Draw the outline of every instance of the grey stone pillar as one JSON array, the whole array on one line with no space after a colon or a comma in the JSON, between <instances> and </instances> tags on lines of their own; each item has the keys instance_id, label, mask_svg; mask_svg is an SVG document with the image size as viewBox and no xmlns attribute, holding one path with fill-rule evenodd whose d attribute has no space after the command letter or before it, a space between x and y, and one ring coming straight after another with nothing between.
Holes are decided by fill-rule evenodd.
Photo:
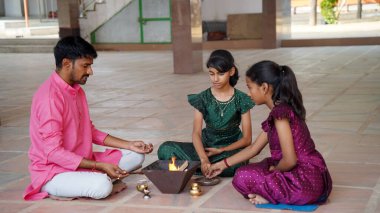
<instances>
[{"instance_id":1,"label":"grey stone pillar","mask_svg":"<svg viewBox=\"0 0 380 213\"><path fill-rule=\"evenodd\" d=\"M280 47L280 43L282 39L289 38L290 36L290 30L291 24L290 20L291 16L290 0L262 0L262 18L263 24L262 22L263 48L275 48Z\"/></svg>"},{"instance_id":2,"label":"grey stone pillar","mask_svg":"<svg viewBox=\"0 0 380 213\"><path fill-rule=\"evenodd\" d=\"M59 33L59 37L63 37L72 35L73 36L80 36L79 15L79 5L78 0L58 0L57 3L58 13Z\"/></svg>"},{"instance_id":3,"label":"grey stone pillar","mask_svg":"<svg viewBox=\"0 0 380 213\"><path fill-rule=\"evenodd\" d=\"M202 71L203 64L202 59L202 25L200 9L200 0L172 0L172 47L173 55L174 73L179 74L187 74Z\"/></svg>"}]
</instances>

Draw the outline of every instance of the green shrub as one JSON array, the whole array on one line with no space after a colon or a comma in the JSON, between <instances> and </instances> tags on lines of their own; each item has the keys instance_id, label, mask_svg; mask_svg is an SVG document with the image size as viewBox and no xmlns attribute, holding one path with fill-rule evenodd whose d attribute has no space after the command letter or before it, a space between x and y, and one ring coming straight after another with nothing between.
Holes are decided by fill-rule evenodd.
<instances>
[{"instance_id":1,"label":"green shrub","mask_svg":"<svg viewBox=\"0 0 380 213\"><path fill-rule=\"evenodd\" d=\"M321 14L327 24L336 24L338 19L335 10L333 9L337 6L338 0L323 0L320 5L321 9Z\"/></svg>"}]
</instances>

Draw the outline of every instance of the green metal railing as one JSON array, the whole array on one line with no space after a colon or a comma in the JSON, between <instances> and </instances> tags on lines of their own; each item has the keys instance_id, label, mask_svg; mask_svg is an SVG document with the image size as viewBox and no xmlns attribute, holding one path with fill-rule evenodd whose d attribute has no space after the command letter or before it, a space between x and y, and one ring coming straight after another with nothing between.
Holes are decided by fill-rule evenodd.
<instances>
[{"instance_id":1,"label":"green metal railing","mask_svg":"<svg viewBox=\"0 0 380 213\"><path fill-rule=\"evenodd\" d=\"M172 19L171 4L171 0L168 0L169 5L169 17L145 18L143 12L143 0L138 0L139 17L138 17L140 37L140 44L168 44L172 43L172 31L171 24L169 25L170 37L169 41L161 42L146 42L144 38L145 33L144 27L147 23L148 22L155 22L166 21L171 23ZM96 43L96 31L104 25L105 23L104 24L100 26L91 33L91 41L92 43ZM114 17L124 10L125 8L124 6L119 12L115 13ZM127 44L134 44L136 43L129 42L124 43ZM126 7L130 6L128 4ZM119 43L121 42L116 42Z\"/></svg>"}]
</instances>

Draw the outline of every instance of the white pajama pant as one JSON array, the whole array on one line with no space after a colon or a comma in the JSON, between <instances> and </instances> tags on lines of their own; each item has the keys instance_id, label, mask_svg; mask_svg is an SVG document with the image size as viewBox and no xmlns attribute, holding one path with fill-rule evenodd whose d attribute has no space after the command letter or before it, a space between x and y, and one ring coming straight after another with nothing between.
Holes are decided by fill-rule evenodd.
<instances>
[{"instance_id":1,"label":"white pajama pant","mask_svg":"<svg viewBox=\"0 0 380 213\"><path fill-rule=\"evenodd\" d=\"M76 171L72 172L66 172L55 175L52 180L48 182L42 187L41 191L46 191L50 195L61 197L89 197L95 199L101 199L107 197L111 193L113 186L112 181L106 174L97 172L83 172ZM144 154L140 154L132 151L126 150L119 150L122 152L122 156L119 162L119 166L120 168L129 172L141 167L142 164L145 158Z\"/></svg>"}]
</instances>

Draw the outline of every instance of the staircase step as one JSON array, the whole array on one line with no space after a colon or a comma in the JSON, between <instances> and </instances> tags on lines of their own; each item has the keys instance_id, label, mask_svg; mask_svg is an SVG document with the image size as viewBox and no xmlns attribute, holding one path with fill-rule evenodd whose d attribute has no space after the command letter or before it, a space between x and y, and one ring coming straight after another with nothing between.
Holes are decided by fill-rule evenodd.
<instances>
[{"instance_id":1,"label":"staircase step","mask_svg":"<svg viewBox=\"0 0 380 213\"><path fill-rule=\"evenodd\" d=\"M1 26L1 28L7 29L18 28L25 28L25 21L15 20L9 20L7 21L2 21ZM43 26L45 27L58 26L58 25L57 21L51 21L41 22L38 20L29 20L29 27L39 27Z\"/></svg>"},{"instance_id":2,"label":"staircase step","mask_svg":"<svg viewBox=\"0 0 380 213\"><path fill-rule=\"evenodd\" d=\"M2 30L2 32L0 32L0 37L11 38L23 37L38 36L49 36L58 35L59 31L59 30L57 26L52 26L48 27L42 26L44 27L40 27L20 28L9 28L6 30Z\"/></svg>"},{"instance_id":3,"label":"staircase step","mask_svg":"<svg viewBox=\"0 0 380 213\"><path fill-rule=\"evenodd\" d=\"M53 46L57 43L59 39L58 38L54 39L42 39L28 38L24 38L22 39L0 39L0 44L1 46L8 45L10 46L15 45L24 45L41 46L46 45Z\"/></svg>"},{"instance_id":4,"label":"staircase step","mask_svg":"<svg viewBox=\"0 0 380 213\"><path fill-rule=\"evenodd\" d=\"M40 27L38 28L32 28L30 32L31 36L46 35L57 35L59 34L59 30L58 27Z\"/></svg>"},{"instance_id":5,"label":"staircase step","mask_svg":"<svg viewBox=\"0 0 380 213\"><path fill-rule=\"evenodd\" d=\"M0 45L0 53L53 53L54 46L48 45Z\"/></svg>"},{"instance_id":6,"label":"staircase step","mask_svg":"<svg viewBox=\"0 0 380 213\"><path fill-rule=\"evenodd\" d=\"M93 11L87 11L86 17L81 18L79 19L81 28L81 36L86 39L88 39L90 35L90 33L97 29L100 26L106 22L110 19L123 8L132 2L132 0L111 0L113 1L96 0L95 6L95 10Z\"/></svg>"},{"instance_id":7,"label":"staircase step","mask_svg":"<svg viewBox=\"0 0 380 213\"><path fill-rule=\"evenodd\" d=\"M55 46L59 39L58 38L54 39L31 39L27 38L25 39L0 39L0 53L52 53L53 51L54 46Z\"/></svg>"}]
</instances>

